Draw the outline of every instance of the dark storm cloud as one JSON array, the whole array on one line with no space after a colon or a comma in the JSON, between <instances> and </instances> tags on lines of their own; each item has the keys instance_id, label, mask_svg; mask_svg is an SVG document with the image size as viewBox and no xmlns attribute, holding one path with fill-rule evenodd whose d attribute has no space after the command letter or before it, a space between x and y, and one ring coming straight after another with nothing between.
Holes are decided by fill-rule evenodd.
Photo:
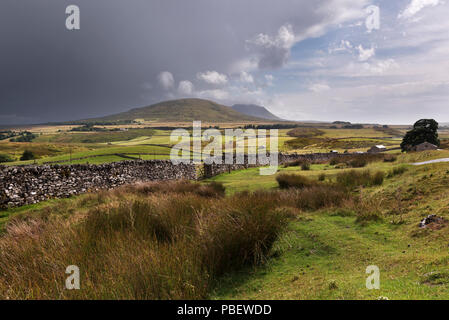
<instances>
[{"instance_id":1,"label":"dark storm cloud","mask_svg":"<svg viewBox=\"0 0 449 320\"><path fill-rule=\"evenodd\" d=\"M40 122L70 120L115 113L132 107L146 105L167 97L167 92L157 84L157 76L164 71L169 71L174 75L176 87L181 80L193 81L198 73L212 70L228 74L237 60L253 55L260 60L259 66L279 68L288 56L289 44L276 42L278 30L288 23L293 33L300 34L310 26L323 24L329 12L317 10L332 1L264 0L193 0L189 1L159 0L71 0L2 0L0 4L0 124L10 124L14 122ZM81 13L81 30L68 32L65 27L65 8L71 4L79 5ZM261 34L273 35L272 45L262 44L253 52L248 51L248 41ZM200 87L207 84L194 84Z\"/></svg>"}]
</instances>

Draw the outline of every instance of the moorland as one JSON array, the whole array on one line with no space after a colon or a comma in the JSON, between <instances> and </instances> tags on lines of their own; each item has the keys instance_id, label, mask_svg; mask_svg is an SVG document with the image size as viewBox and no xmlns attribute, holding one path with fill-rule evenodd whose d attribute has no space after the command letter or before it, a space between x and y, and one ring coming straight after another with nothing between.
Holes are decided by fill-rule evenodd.
<instances>
[{"instance_id":1,"label":"moorland","mask_svg":"<svg viewBox=\"0 0 449 320\"><path fill-rule=\"evenodd\" d=\"M261 176L257 167L236 171L200 181L155 182L124 186L113 190L96 192L0 211L0 297L6 299L337 299L449 299L448 245L449 163L413 165L418 162L449 157L446 148L449 131L440 127L441 150L401 153L399 146L410 125L396 126L376 124L306 123L260 119L250 120L237 116L223 120L203 119L203 126L216 128L279 127L279 147L282 152L312 153L336 151L356 154L322 163L293 163L282 166L274 176ZM147 118L113 122L109 119L79 122L3 128L0 150L2 165L101 163L139 159L168 159L174 142L170 140L171 129L181 127L190 128L193 123L178 118ZM64 290L66 266L76 264L81 270L81 290ZM366 266L379 266L381 286L379 290L368 290L365 285ZM373 155L358 154L379 143L387 147L387 152ZM442 218L420 226L421 221L430 215Z\"/></svg>"}]
</instances>

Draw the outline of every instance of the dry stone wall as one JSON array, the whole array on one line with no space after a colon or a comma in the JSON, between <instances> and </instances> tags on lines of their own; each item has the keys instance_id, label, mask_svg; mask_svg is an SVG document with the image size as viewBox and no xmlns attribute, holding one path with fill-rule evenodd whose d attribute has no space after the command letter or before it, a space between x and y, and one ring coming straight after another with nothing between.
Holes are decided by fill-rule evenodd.
<instances>
[{"instance_id":1,"label":"dry stone wall","mask_svg":"<svg viewBox=\"0 0 449 320\"><path fill-rule=\"evenodd\" d=\"M323 163L327 162L336 157L342 157L354 155L353 153L340 154L338 153L314 153L310 154L284 153L278 153L278 159L279 165L282 165L291 162L299 160L312 163ZM204 165L204 177L209 178L220 174L233 172L231 171L246 169L252 167L259 167L259 164L248 164L247 156L244 159L244 164L216 164Z\"/></svg>"},{"instance_id":2,"label":"dry stone wall","mask_svg":"<svg viewBox=\"0 0 449 320\"><path fill-rule=\"evenodd\" d=\"M29 166L0 166L0 208L15 207L35 203L53 198L62 198L91 191L103 189L110 189L121 185L144 181L178 180L183 179L194 180L198 179L196 166L192 164L174 164L168 160L156 160L146 161L136 160L97 165L82 164L78 165L57 165ZM220 164L204 165L202 177L207 178L237 170L245 169L251 167L258 167L260 164L249 164L246 156L243 164ZM319 163L328 161L337 156L343 156L347 155L330 153L314 154L281 154L279 156L279 165L298 160L308 161L312 163Z\"/></svg>"},{"instance_id":3,"label":"dry stone wall","mask_svg":"<svg viewBox=\"0 0 449 320\"><path fill-rule=\"evenodd\" d=\"M77 194L103 189L110 189L121 185L144 181L152 181L186 179L197 179L196 168L193 164L172 164L171 161L154 160L152 161L128 161L97 165L70 165L22 166L18 167L0 166L0 208L13 207L36 203L52 198L62 198Z\"/></svg>"},{"instance_id":4,"label":"dry stone wall","mask_svg":"<svg viewBox=\"0 0 449 320\"><path fill-rule=\"evenodd\" d=\"M320 163L326 163L334 158L339 157L354 156L354 153L321 153L301 154L293 153L287 154L282 152L279 156L279 164L283 164L294 161L300 160L315 164Z\"/></svg>"}]
</instances>

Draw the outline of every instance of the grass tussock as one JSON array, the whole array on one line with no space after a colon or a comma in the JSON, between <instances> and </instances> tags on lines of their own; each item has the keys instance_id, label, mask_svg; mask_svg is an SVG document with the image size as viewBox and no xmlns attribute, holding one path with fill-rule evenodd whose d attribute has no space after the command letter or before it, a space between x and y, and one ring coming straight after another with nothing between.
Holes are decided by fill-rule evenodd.
<instances>
[{"instance_id":1,"label":"grass tussock","mask_svg":"<svg viewBox=\"0 0 449 320\"><path fill-rule=\"evenodd\" d=\"M132 185L126 187L125 191L129 193L134 193L142 195L159 194L169 193L184 194L194 194L205 197L209 197L214 198L221 197L225 195L225 188L222 183L216 182L212 182L208 184L204 184L194 183L187 181L170 181L162 183L156 182Z\"/></svg>"},{"instance_id":2,"label":"grass tussock","mask_svg":"<svg viewBox=\"0 0 449 320\"><path fill-rule=\"evenodd\" d=\"M279 193L243 193L228 197L215 197L223 191L218 185L199 186L183 182L168 184L164 183L127 187L86 198L79 202L91 208L81 208L66 218L49 209L46 215L11 220L4 235L0 239L0 297L4 299L203 299L207 297L217 277L245 266L255 265L264 261L278 235L285 227L291 214L288 210L276 209L281 200ZM70 265L78 265L81 275L81 290L65 290L66 268Z\"/></svg>"},{"instance_id":3,"label":"grass tussock","mask_svg":"<svg viewBox=\"0 0 449 320\"><path fill-rule=\"evenodd\" d=\"M300 189L305 188L312 187L317 185L317 182L309 178L302 175L290 174L278 174L280 175L276 176L276 180L280 188L283 189L296 188Z\"/></svg>"},{"instance_id":4,"label":"grass tussock","mask_svg":"<svg viewBox=\"0 0 449 320\"><path fill-rule=\"evenodd\" d=\"M385 177L383 172L379 171L373 173L369 170L360 171L354 170L342 172L337 175L337 184L343 187L350 188L359 187L361 186L366 187L377 186L382 185Z\"/></svg>"},{"instance_id":5,"label":"grass tussock","mask_svg":"<svg viewBox=\"0 0 449 320\"><path fill-rule=\"evenodd\" d=\"M19 216L8 223L5 233L0 239L0 298L7 299L206 299L221 276L248 266L254 266L266 261L276 240L285 229L289 221L302 211L335 208L346 204L351 198L348 192L328 184L304 180L307 187L284 190L243 192L226 197L219 196L225 191L218 184L204 185L184 182L135 185L85 196L77 202L75 207L61 215L59 206L49 207L40 214ZM65 290L66 268L71 265L79 266L81 276L81 290ZM301 177L296 176L296 186Z\"/></svg>"},{"instance_id":6,"label":"grass tussock","mask_svg":"<svg viewBox=\"0 0 449 320\"><path fill-rule=\"evenodd\" d=\"M305 162L301 165L301 169L305 171L307 171L311 169L311 166L309 162Z\"/></svg>"},{"instance_id":7,"label":"grass tussock","mask_svg":"<svg viewBox=\"0 0 449 320\"><path fill-rule=\"evenodd\" d=\"M308 161L300 159L292 161L291 161L284 164L283 166L284 168L293 167L301 167L302 170L309 170L311 169L311 165L309 161Z\"/></svg>"},{"instance_id":8,"label":"grass tussock","mask_svg":"<svg viewBox=\"0 0 449 320\"><path fill-rule=\"evenodd\" d=\"M297 167L301 166L304 162L303 160L299 159L297 160L291 161L284 164L283 166L284 168L293 167Z\"/></svg>"},{"instance_id":9,"label":"grass tussock","mask_svg":"<svg viewBox=\"0 0 449 320\"><path fill-rule=\"evenodd\" d=\"M317 210L325 208L337 207L342 205L349 201L351 197L348 193L343 190L336 189L333 185L323 185L314 186L300 190L292 190L289 196L292 201L294 201L293 206L299 209L304 210Z\"/></svg>"},{"instance_id":10,"label":"grass tussock","mask_svg":"<svg viewBox=\"0 0 449 320\"><path fill-rule=\"evenodd\" d=\"M375 197L363 197L361 194L359 201L353 202L353 209L356 214L356 222L364 224L371 222L381 221L383 217L382 208L382 204L383 204L382 200Z\"/></svg>"},{"instance_id":11,"label":"grass tussock","mask_svg":"<svg viewBox=\"0 0 449 320\"><path fill-rule=\"evenodd\" d=\"M383 162L384 160L384 162L389 163L396 162L397 160L397 156L389 154L385 155Z\"/></svg>"},{"instance_id":12,"label":"grass tussock","mask_svg":"<svg viewBox=\"0 0 449 320\"><path fill-rule=\"evenodd\" d=\"M334 184L327 184L322 182L316 181L301 175L287 174L281 174L276 177L280 189L288 189L288 191L280 194L284 196L280 203L283 204L288 204L293 207L303 210L316 210L324 208L338 206L351 198L349 194L344 188L336 188Z\"/></svg>"},{"instance_id":13,"label":"grass tussock","mask_svg":"<svg viewBox=\"0 0 449 320\"><path fill-rule=\"evenodd\" d=\"M395 167L391 170L388 172L387 176L388 178L392 178L396 176L401 175L407 171L409 171L408 170L407 166L403 165L397 167Z\"/></svg>"}]
</instances>

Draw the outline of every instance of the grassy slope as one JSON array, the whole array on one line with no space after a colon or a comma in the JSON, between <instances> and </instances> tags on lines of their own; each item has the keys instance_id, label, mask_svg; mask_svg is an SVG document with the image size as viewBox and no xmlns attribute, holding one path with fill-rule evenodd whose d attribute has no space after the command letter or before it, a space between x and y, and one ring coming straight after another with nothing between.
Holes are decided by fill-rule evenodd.
<instances>
[{"instance_id":1,"label":"grassy slope","mask_svg":"<svg viewBox=\"0 0 449 320\"><path fill-rule=\"evenodd\" d=\"M86 163L87 160L90 163L105 163L124 160L123 158L110 156L114 154L129 154L148 153L152 156L156 154L161 155L166 155L161 158L168 159L170 154L170 148L162 146L105 146L105 147L94 150L79 152L75 152L71 154L72 159L76 159L84 157L92 157L90 158L81 160L77 163ZM60 161L64 161L68 162L70 159L70 154L65 154L60 156L48 157L37 160L37 164L41 164L45 162ZM19 165L34 164L33 160L29 161L22 161L7 163L9 165ZM94 157L94 156L108 155L104 157ZM138 154L133 156L138 157Z\"/></svg>"},{"instance_id":2,"label":"grassy slope","mask_svg":"<svg viewBox=\"0 0 449 320\"><path fill-rule=\"evenodd\" d=\"M156 131L152 129L131 129L127 131L117 131L95 132L66 132L54 134L46 135L42 135L36 138L34 142L64 143L103 143L119 141L125 141L134 139L143 136L151 136Z\"/></svg>"},{"instance_id":3,"label":"grassy slope","mask_svg":"<svg viewBox=\"0 0 449 320\"><path fill-rule=\"evenodd\" d=\"M182 99L180 100L167 101L146 107L133 109L129 111L118 114L100 118L86 120L89 121L107 121L130 120L141 119L150 120L156 122L170 122L185 121L183 122L198 121L229 122L252 121L265 121L259 118L248 116L236 111L229 107L218 104L211 101L199 99Z\"/></svg>"},{"instance_id":4,"label":"grassy slope","mask_svg":"<svg viewBox=\"0 0 449 320\"><path fill-rule=\"evenodd\" d=\"M230 275L221 282L213 298L238 299L374 299L380 296L385 296L391 299L449 299L449 280L447 247L449 243L448 227L436 231L418 229L418 224L421 219L429 214L437 214L449 219L447 211L449 204L448 180L449 164L443 163L420 167L411 167L404 175L385 180L383 186L364 190L365 196L370 196L380 202L384 212L384 218L380 221L363 224L357 223L354 214L336 210L303 213L276 244L276 258L270 260L265 266ZM230 193L242 190L246 188L251 189L277 187L273 177L263 177L258 175L255 169L251 169L247 172L236 172L217 177L213 180L225 183ZM370 265L377 265L381 272L381 290L366 290L365 285L366 276L365 268ZM447 152L430 152L400 157L399 162L407 162L447 156ZM396 164L375 163L368 166L373 170L388 170ZM317 176L326 166L312 166L312 171L301 172L310 176ZM441 279L433 279L425 274L431 272L441 272ZM402 210L402 216L390 215ZM327 174L334 174L336 170L327 170Z\"/></svg>"},{"instance_id":5,"label":"grassy slope","mask_svg":"<svg viewBox=\"0 0 449 320\"><path fill-rule=\"evenodd\" d=\"M36 156L41 157L47 157L58 156L62 155L67 154L72 150L72 152L83 152L95 149L101 148L102 146L88 144L80 145L67 144L55 143L43 143L38 142L22 143L14 143L6 141L0 141L0 153L9 154L12 158L19 159L25 150L29 150L33 152Z\"/></svg>"},{"instance_id":6,"label":"grassy slope","mask_svg":"<svg viewBox=\"0 0 449 320\"><path fill-rule=\"evenodd\" d=\"M387 179L382 186L364 189L364 197L373 197L383 208L383 220L362 224L357 222L354 214L349 211L335 209L301 213L276 243L271 259L263 266L251 268L227 275L217 285L211 298L240 299L375 299L381 295L393 299L449 299L449 276L447 268L449 260L447 249L449 242L448 226L440 230L422 230L417 227L418 222L425 216L433 213L449 218L447 211L449 204L449 164L441 163L427 166L411 167L402 175ZM211 180L223 182L229 194L238 191L276 188L275 176L260 176L257 168L220 175ZM71 203L78 202L77 198L54 200L21 208L0 212L0 225L16 214L29 214L44 210L48 206L59 206L64 214L71 214L67 210ZM367 166L372 170L390 171L392 167L407 163L449 156L448 151L401 155L396 163L374 163ZM323 171L330 180L341 170L329 165L312 165L312 171L302 171L296 167L281 168L281 172L302 174L315 178ZM365 268L369 265L378 265L381 271L381 290L367 290L365 286ZM432 279L425 274L437 271L442 275L440 279ZM402 216L390 215L402 209Z\"/></svg>"}]
</instances>

